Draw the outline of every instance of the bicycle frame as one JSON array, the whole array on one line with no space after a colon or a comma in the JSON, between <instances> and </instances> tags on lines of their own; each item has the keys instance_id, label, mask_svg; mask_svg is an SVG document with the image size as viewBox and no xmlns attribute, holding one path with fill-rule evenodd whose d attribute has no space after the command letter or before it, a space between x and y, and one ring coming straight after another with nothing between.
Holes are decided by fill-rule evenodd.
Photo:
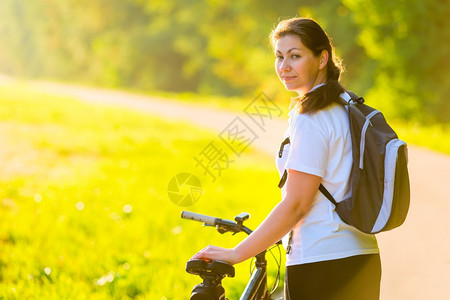
<instances>
[{"instance_id":1,"label":"bicycle frame","mask_svg":"<svg viewBox=\"0 0 450 300\"><path fill-rule=\"evenodd\" d=\"M265 258L266 250L255 256L256 260L255 265L256 265L256 269L252 274L250 279L245 289L240 298L240 300L266 299L270 299L267 283L267 262Z\"/></svg>"}]
</instances>

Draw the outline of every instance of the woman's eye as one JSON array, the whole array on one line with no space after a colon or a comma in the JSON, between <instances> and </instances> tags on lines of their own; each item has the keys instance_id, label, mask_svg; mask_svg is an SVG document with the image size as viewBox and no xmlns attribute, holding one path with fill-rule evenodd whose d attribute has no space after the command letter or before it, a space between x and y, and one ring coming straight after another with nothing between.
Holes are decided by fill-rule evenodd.
<instances>
[{"instance_id":1,"label":"woman's eye","mask_svg":"<svg viewBox=\"0 0 450 300\"><path fill-rule=\"evenodd\" d=\"M281 60L284 58L281 56L276 56L276 60Z\"/></svg>"},{"instance_id":2,"label":"woman's eye","mask_svg":"<svg viewBox=\"0 0 450 300\"><path fill-rule=\"evenodd\" d=\"M300 55L295 54L294 53L291 57L295 59L300 58Z\"/></svg>"}]
</instances>

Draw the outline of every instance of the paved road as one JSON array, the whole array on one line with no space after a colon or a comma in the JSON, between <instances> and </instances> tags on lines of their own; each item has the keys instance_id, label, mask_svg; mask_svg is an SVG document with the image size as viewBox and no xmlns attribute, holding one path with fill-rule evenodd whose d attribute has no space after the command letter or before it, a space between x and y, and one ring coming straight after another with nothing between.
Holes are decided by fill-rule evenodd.
<instances>
[{"instance_id":1,"label":"paved road","mask_svg":"<svg viewBox=\"0 0 450 300\"><path fill-rule=\"evenodd\" d=\"M450 156L437 153L416 147L410 147L410 173L412 194L410 212L407 220L402 227L391 232L383 233L378 235L383 267L383 272L381 300L416 299L450 299L450 239L445 233L450 227ZM43 82L34 82L35 86L52 93L72 96L84 101L101 105L110 105L133 109L170 119L185 120L197 125L221 132L238 116L249 121L248 115L224 111L188 104L121 92ZM264 133L261 129L253 145L257 148L271 156L276 152L282 136L287 124L285 119L275 118L264 125Z\"/></svg>"}]
</instances>

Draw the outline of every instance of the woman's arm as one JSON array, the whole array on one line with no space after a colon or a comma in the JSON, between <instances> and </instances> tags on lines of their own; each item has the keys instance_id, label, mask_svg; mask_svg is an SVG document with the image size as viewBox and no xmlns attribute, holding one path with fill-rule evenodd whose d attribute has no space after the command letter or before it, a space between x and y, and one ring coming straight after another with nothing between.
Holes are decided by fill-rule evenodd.
<instances>
[{"instance_id":1,"label":"woman's arm","mask_svg":"<svg viewBox=\"0 0 450 300\"><path fill-rule=\"evenodd\" d=\"M271 212L255 231L234 248L229 249L213 246L209 246L194 255L193 258L205 258L215 260L221 260L233 264L239 263L254 256L270 247L277 242L291 230L309 211L322 179L317 176L289 169L288 172L288 178L286 184L286 194L284 198Z\"/></svg>"}]
</instances>

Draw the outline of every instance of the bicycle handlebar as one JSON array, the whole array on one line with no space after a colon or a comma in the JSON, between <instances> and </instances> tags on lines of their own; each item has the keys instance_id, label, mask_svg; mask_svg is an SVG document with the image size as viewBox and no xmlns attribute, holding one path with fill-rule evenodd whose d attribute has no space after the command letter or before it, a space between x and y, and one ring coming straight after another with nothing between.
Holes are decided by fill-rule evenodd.
<instances>
[{"instance_id":1,"label":"bicycle handlebar","mask_svg":"<svg viewBox=\"0 0 450 300\"><path fill-rule=\"evenodd\" d=\"M188 219L205 223L206 224L212 226L216 226L217 224L218 218L213 217L201 214L191 212L187 211L182 211L181 217L185 219Z\"/></svg>"},{"instance_id":2,"label":"bicycle handlebar","mask_svg":"<svg viewBox=\"0 0 450 300\"><path fill-rule=\"evenodd\" d=\"M215 226L220 233L224 233L230 231L234 233L237 233L242 231L249 235L252 233L252 230L245 226L243 226L243 222L250 217L248 213L243 213L235 217L235 221L223 219L205 215L200 214L187 211L182 211L181 217L185 219L194 220L194 221L203 222L207 226Z\"/></svg>"}]
</instances>

